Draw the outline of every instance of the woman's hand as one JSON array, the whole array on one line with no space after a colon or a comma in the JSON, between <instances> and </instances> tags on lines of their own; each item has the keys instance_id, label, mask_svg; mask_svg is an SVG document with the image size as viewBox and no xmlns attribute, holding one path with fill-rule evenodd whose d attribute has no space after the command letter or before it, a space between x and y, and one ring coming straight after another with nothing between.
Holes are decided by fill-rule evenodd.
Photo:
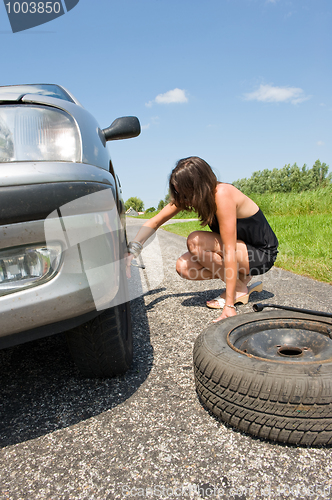
<instances>
[{"instance_id":1,"label":"woman's hand","mask_svg":"<svg viewBox=\"0 0 332 500\"><path fill-rule=\"evenodd\" d=\"M126 269L126 275L128 279L131 278L131 265L133 258L134 260L134 255L131 253L127 253L125 257Z\"/></svg>"},{"instance_id":2,"label":"woman's hand","mask_svg":"<svg viewBox=\"0 0 332 500\"><path fill-rule=\"evenodd\" d=\"M223 309L222 313L219 317L212 321L215 323L220 321L228 317L231 317L236 315L236 309L234 308L229 307L225 306Z\"/></svg>"}]
</instances>

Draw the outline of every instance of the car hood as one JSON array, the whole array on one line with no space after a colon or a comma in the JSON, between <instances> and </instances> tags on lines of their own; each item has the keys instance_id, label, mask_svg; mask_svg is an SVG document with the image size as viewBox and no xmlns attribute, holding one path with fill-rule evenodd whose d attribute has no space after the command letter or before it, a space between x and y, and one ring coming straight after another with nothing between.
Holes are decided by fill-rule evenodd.
<instances>
[{"instance_id":1,"label":"car hood","mask_svg":"<svg viewBox=\"0 0 332 500\"><path fill-rule=\"evenodd\" d=\"M12 93L0 91L0 102L16 102L21 100L21 98L26 94L22 93Z\"/></svg>"}]
</instances>

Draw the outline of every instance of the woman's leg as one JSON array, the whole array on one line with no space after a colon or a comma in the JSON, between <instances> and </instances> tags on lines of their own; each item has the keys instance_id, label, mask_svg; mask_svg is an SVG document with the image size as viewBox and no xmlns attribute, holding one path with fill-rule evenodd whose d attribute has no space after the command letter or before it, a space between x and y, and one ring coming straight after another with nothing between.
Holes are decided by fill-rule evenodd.
<instances>
[{"instance_id":1,"label":"woman's leg","mask_svg":"<svg viewBox=\"0 0 332 500\"><path fill-rule=\"evenodd\" d=\"M187 243L188 251L178 259L176 266L176 270L181 277L192 280L217 279L225 280L225 271L223 257L223 245L219 234L205 231L195 231L188 236ZM247 284L251 278L249 275L249 263L247 247L244 242L237 240L236 251L238 267L238 277L236 287L236 292L238 296L248 293Z\"/></svg>"}]
</instances>

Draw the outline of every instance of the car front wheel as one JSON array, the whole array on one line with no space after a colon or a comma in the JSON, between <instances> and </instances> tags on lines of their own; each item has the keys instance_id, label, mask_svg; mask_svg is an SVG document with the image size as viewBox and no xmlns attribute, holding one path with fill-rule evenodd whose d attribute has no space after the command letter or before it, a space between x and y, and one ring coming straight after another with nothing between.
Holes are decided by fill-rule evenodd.
<instances>
[{"instance_id":1,"label":"car front wheel","mask_svg":"<svg viewBox=\"0 0 332 500\"><path fill-rule=\"evenodd\" d=\"M131 322L130 309L130 303L127 302L106 310L96 317L86 323L66 332L67 340L71 354L77 366L85 377L109 378L125 373L131 365L133 354L133 346Z\"/></svg>"}]
</instances>

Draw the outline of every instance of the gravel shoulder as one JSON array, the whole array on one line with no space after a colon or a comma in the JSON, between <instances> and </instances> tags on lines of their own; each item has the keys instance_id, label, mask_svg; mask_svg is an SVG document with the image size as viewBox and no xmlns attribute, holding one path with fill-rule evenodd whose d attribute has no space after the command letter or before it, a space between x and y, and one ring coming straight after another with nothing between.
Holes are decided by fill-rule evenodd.
<instances>
[{"instance_id":1,"label":"gravel shoulder","mask_svg":"<svg viewBox=\"0 0 332 500\"><path fill-rule=\"evenodd\" d=\"M332 498L331 448L303 448L262 441L228 427L213 417L201 404L195 392L192 356L193 345L197 336L219 313L205 307L205 301L214 297L221 284L215 280L204 282L187 282L175 273L175 261L186 249L186 239L159 229L157 235L163 261L159 285L131 303L134 329L134 363L126 375L110 380L87 380L81 377L68 354L64 337L60 335L2 351L0 355L1 408L0 499L77 499L190 498L251 499L298 498L305 499ZM264 292L252 294L248 305L238 307L239 315L251 311L253 302L268 302L332 312L332 289L330 285L274 268L263 276ZM129 231L137 230L128 224Z\"/></svg>"}]
</instances>

